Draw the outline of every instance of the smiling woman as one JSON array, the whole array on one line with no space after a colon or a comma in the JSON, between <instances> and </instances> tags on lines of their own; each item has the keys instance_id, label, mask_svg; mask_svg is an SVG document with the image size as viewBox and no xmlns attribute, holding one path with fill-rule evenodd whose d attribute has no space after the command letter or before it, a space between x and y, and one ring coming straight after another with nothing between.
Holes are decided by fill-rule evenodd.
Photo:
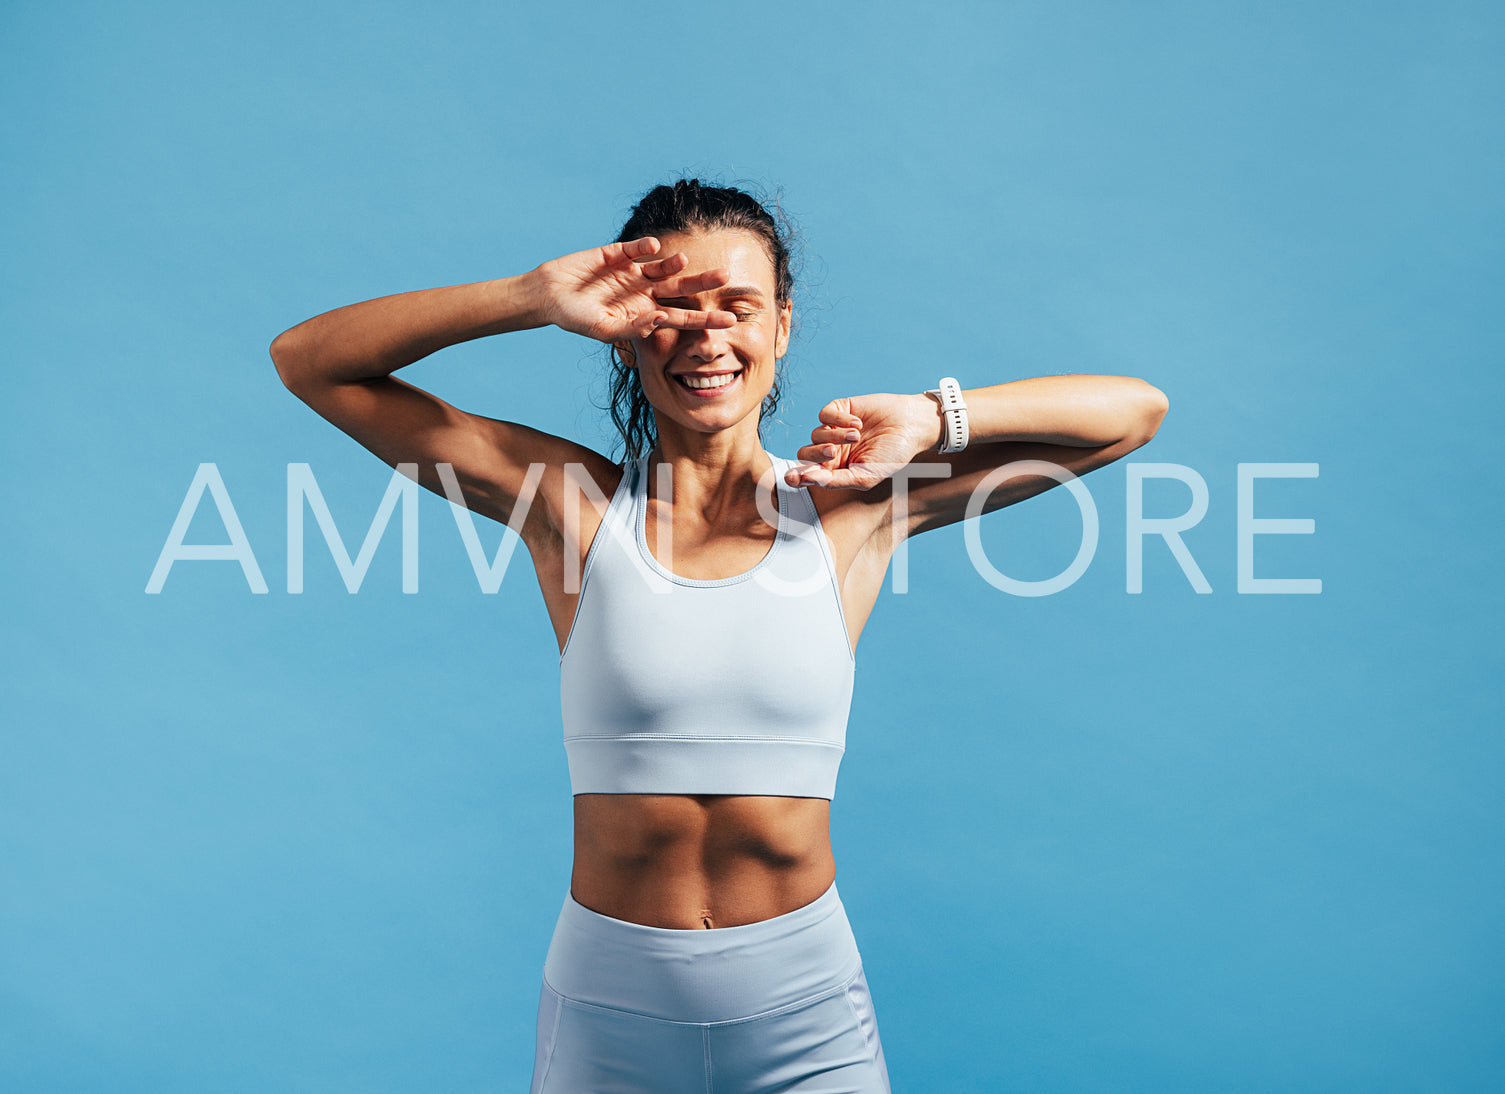
<instances>
[{"instance_id":1,"label":"smiling woman","mask_svg":"<svg viewBox=\"0 0 1505 1094\"><path fill-rule=\"evenodd\" d=\"M826 404L797 463L763 451L759 424L776 402L779 363L788 346L795 299L787 246L774 218L749 194L690 181L655 188L639 203L616 243L553 259L524 275L367 301L316 317L278 336L271 349L280 376L300 398L389 463L418 463L423 484L442 493L435 464L452 464L469 506L504 522L527 495L522 527L560 648L562 711L574 802L575 854L570 886L545 964L532 1092L688 1092L719 1091L887 1091L887 1071L858 951L835 887L828 823L852 694L856 646L895 547L906 536L964 519L970 493L1000 465L1037 459L1079 475L1127 454L1154 435L1167 404L1155 387L1125 376L1055 376L960 392L950 380L937 393L841 397ZM469 414L391 375L399 368L458 341L550 324L612 346L614 416L627 452L623 463L523 425ZM1057 475L1015 476L987 499L992 510L1056 485Z\"/></svg>"},{"instance_id":2,"label":"smiling woman","mask_svg":"<svg viewBox=\"0 0 1505 1094\"><path fill-rule=\"evenodd\" d=\"M660 296L659 303L708 310L702 305L711 304L734 315L737 323L757 322L766 330L770 317L777 311L781 333L774 357L777 362L788 348L794 287L790 248L776 220L753 197L732 188L702 187L697 180L682 180L673 186L657 186L638 204L616 240L622 244L646 237L672 237L672 243L693 235L712 243L721 236L736 244L738 266L716 293L706 300L681 300ZM646 398L639 377L622 345L613 346L612 417L623 437L627 456L634 457L651 448L658 437L651 404ZM760 408L760 419L775 412L780 396L778 369ZM744 252L748 240L755 241L761 256L749 256ZM721 264L693 265L689 268L714 269ZM772 272L772 285L767 284L766 272ZM693 387L704 381L686 380Z\"/></svg>"},{"instance_id":3,"label":"smiling woman","mask_svg":"<svg viewBox=\"0 0 1505 1094\"><path fill-rule=\"evenodd\" d=\"M719 271L729 283L688 297L660 298L661 304L697 312L730 314L735 318L731 327L710 326L689 333L660 326L644 337L618 343L612 348L629 397L640 404L671 412L682 426L698 421L707 429L725 429L750 413L768 413L777 365L787 348L792 308L790 301L777 302L768 260L758 237L738 229L662 234L660 246L685 258L690 268ZM645 440L657 441L657 428L645 432Z\"/></svg>"}]
</instances>

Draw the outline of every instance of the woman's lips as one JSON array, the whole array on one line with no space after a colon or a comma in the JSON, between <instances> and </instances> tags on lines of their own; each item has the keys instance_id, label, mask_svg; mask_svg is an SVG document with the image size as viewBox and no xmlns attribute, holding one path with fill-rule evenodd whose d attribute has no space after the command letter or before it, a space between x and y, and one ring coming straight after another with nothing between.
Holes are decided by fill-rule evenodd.
<instances>
[{"instance_id":1,"label":"woman's lips","mask_svg":"<svg viewBox=\"0 0 1505 1094\"><path fill-rule=\"evenodd\" d=\"M674 379L681 388L699 397L710 397L721 394L741 376L741 369L733 372L701 373L683 373L675 375Z\"/></svg>"}]
</instances>

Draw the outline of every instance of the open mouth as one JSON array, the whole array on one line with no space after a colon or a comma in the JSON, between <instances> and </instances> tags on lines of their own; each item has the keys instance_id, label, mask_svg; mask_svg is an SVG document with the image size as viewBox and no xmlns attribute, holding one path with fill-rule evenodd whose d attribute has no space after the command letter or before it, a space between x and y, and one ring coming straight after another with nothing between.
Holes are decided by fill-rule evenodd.
<instances>
[{"instance_id":1,"label":"open mouth","mask_svg":"<svg viewBox=\"0 0 1505 1094\"><path fill-rule=\"evenodd\" d=\"M682 386L698 393L713 393L728 386L741 375L741 370L731 372L709 373L682 373L675 376L675 380Z\"/></svg>"}]
</instances>

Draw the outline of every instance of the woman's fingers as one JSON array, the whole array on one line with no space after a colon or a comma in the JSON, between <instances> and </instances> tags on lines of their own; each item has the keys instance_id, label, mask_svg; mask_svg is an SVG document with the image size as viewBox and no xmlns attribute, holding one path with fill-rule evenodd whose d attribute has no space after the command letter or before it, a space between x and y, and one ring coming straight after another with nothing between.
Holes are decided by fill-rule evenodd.
<instances>
[{"instance_id":1,"label":"woman's fingers","mask_svg":"<svg viewBox=\"0 0 1505 1094\"><path fill-rule=\"evenodd\" d=\"M658 252L660 244L656 238L650 236L615 244L611 244L604 248L609 257L622 257L637 261L650 257Z\"/></svg>"},{"instance_id":2,"label":"woman's fingers","mask_svg":"<svg viewBox=\"0 0 1505 1094\"><path fill-rule=\"evenodd\" d=\"M677 253L655 261L642 263L639 268L643 275L651 280L661 280L679 272L687 266L689 260L681 253Z\"/></svg>"},{"instance_id":3,"label":"woman's fingers","mask_svg":"<svg viewBox=\"0 0 1505 1094\"><path fill-rule=\"evenodd\" d=\"M817 462L801 462L786 475L786 481L795 486L824 486L831 480L832 472ZM803 449L800 454L801 461L805 461Z\"/></svg>"},{"instance_id":4,"label":"woman's fingers","mask_svg":"<svg viewBox=\"0 0 1505 1094\"><path fill-rule=\"evenodd\" d=\"M826 489L869 489L883 478L864 468L844 468L830 469L818 464L795 468L791 473L790 485L814 486Z\"/></svg>"},{"instance_id":5,"label":"woman's fingers","mask_svg":"<svg viewBox=\"0 0 1505 1094\"><path fill-rule=\"evenodd\" d=\"M675 308L662 308L653 315L653 327L667 327L683 330L717 329L728 328L735 325L736 317L732 312L717 310L703 311Z\"/></svg>"},{"instance_id":6,"label":"woman's fingers","mask_svg":"<svg viewBox=\"0 0 1505 1094\"><path fill-rule=\"evenodd\" d=\"M691 296L723 287L730 281L730 272L719 268L698 273L675 277L667 277L652 288L655 296L661 299L671 299Z\"/></svg>"},{"instance_id":7,"label":"woman's fingers","mask_svg":"<svg viewBox=\"0 0 1505 1094\"><path fill-rule=\"evenodd\" d=\"M736 316L728 311L665 306L661 301L692 303L695 296L726 286L730 279L729 271L718 268L683 276L689 260L682 252L654 258L660 252L661 242L652 236L603 246L601 253L613 271L600 270L597 274L599 290L608 291L622 302L632 301L628 311L639 310L644 294L658 307L651 311L639 311L639 318L629 320L638 337L646 337L662 327L684 330L722 329L735 326ZM625 266L644 280L622 279L629 271Z\"/></svg>"},{"instance_id":8,"label":"woman's fingers","mask_svg":"<svg viewBox=\"0 0 1505 1094\"><path fill-rule=\"evenodd\" d=\"M723 330L728 327L736 327L737 318L728 311L695 311L680 307L666 307L664 311L664 320L658 327L672 327L676 330L685 331Z\"/></svg>"},{"instance_id":9,"label":"woman's fingers","mask_svg":"<svg viewBox=\"0 0 1505 1094\"><path fill-rule=\"evenodd\" d=\"M856 428L844 426L821 426L811 431L811 444L849 444L857 442L861 437L860 431Z\"/></svg>"},{"instance_id":10,"label":"woman's fingers","mask_svg":"<svg viewBox=\"0 0 1505 1094\"><path fill-rule=\"evenodd\" d=\"M850 411L848 407L848 399L838 399L830 402L820 409L818 417L823 424L831 426L860 428L861 419Z\"/></svg>"},{"instance_id":11,"label":"woman's fingers","mask_svg":"<svg viewBox=\"0 0 1505 1094\"><path fill-rule=\"evenodd\" d=\"M797 459L806 463L823 464L837 459L840 451L837 445L817 443L800 447L797 451Z\"/></svg>"}]
</instances>

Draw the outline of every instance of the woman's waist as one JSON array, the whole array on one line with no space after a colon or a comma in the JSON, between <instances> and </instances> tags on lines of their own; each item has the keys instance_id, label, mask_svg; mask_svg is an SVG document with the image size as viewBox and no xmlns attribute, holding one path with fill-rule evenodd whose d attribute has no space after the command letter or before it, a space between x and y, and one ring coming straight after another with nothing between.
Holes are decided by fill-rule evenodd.
<instances>
[{"instance_id":1,"label":"woman's waist","mask_svg":"<svg viewBox=\"0 0 1505 1094\"><path fill-rule=\"evenodd\" d=\"M642 925L678 929L743 925L777 917L813 902L833 883L835 872L829 837L829 800L814 798L717 795L580 794L575 797L575 858L571 881L572 895L584 906L604 915Z\"/></svg>"}]
</instances>

